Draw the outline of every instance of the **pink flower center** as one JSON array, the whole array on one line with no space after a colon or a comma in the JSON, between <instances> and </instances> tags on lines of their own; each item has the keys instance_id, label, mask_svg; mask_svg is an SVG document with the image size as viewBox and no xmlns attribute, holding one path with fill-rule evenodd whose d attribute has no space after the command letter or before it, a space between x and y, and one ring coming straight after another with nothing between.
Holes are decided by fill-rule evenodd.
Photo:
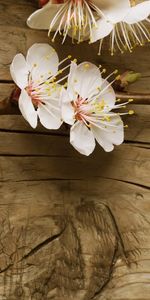
<instances>
[{"instance_id":1,"label":"pink flower center","mask_svg":"<svg viewBox=\"0 0 150 300\"><path fill-rule=\"evenodd\" d=\"M77 101L72 102L73 108L74 106L75 115L75 119L81 121L85 122L86 116L88 116L90 113L88 108L88 104L87 99L83 99L79 94L76 100Z\"/></svg>"},{"instance_id":2,"label":"pink flower center","mask_svg":"<svg viewBox=\"0 0 150 300\"><path fill-rule=\"evenodd\" d=\"M37 107L38 109L39 104L43 103L42 102L40 98L40 95L37 93L40 91L40 87L36 87L36 89L32 84L32 82L26 89L26 90L28 94L31 98L32 102L36 109Z\"/></svg>"}]
</instances>

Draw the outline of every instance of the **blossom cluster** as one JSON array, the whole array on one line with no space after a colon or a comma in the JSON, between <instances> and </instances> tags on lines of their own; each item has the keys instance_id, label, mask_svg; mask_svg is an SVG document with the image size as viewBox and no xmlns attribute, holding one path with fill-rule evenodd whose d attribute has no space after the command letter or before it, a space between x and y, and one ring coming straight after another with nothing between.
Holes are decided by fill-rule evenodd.
<instances>
[{"instance_id":1,"label":"blossom cluster","mask_svg":"<svg viewBox=\"0 0 150 300\"><path fill-rule=\"evenodd\" d=\"M136 45L143 45L146 41L150 41L150 34L147 25L150 21L149 17L150 13L150 0L145 1L137 4L135 0L52 0L46 1L44 0L45 5L36 11L28 18L27 23L29 27L37 29L47 29L50 35L51 32L55 31L52 40L54 41L57 34L62 35L62 43L66 40L67 34L79 43L85 40L89 40L89 43L93 43L100 40L99 52L97 53L101 55L102 45L105 37L110 35L110 51L112 56L118 50L122 53L127 50L131 52Z\"/></svg>"},{"instance_id":2,"label":"blossom cluster","mask_svg":"<svg viewBox=\"0 0 150 300\"><path fill-rule=\"evenodd\" d=\"M89 62L83 62L78 65L76 60L71 60L71 55L60 62L56 51L49 44L35 44L28 50L26 58L20 53L15 56L10 67L11 76L21 91L20 96L18 101L20 110L24 118L34 128L36 128L39 120L44 127L48 129L59 129L63 122L70 124L70 142L80 153L88 156L92 153L95 147L96 141L107 152L114 150L114 145L120 145L124 139L124 125L120 115L129 114L133 114L132 110L127 112L119 113L117 109L125 107L127 103L119 103L117 99L111 83L120 78L116 70L104 79L101 75L105 74L105 70ZM116 77L111 82L107 81L112 77ZM67 60L70 63L66 64ZM129 102L133 100L131 98Z\"/></svg>"},{"instance_id":3,"label":"blossom cluster","mask_svg":"<svg viewBox=\"0 0 150 300\"><path fill-rule=\"evenodd\" d=\"M33 128L36 128L39 120L44 127L48 129L59 129L63 122L70 125L70 142L81 154L90 155L93 151L97 142L104 150L108 152L113 150L115 145L120 145L124 139L124 126L121 116L125 114L133 114L132 110L120 113L118 109L125 108L130 99L126 103L122 103L116 97L112 84L115 80L119 78L116 71L104 78L105 70L89 62L84 62L77 65L77 60L71 60L71 55L60 62L56 52L49 44L34 44L28 51L26 60L22 54L17 54L13 60L10 69L12 77L21 91L18 103L21 113ZM150 34L147 26L150 22L150 0L139 3L135 0L39 0L40 8L31 15L27 21L28 26L35 29L47 29L49 35L53 32L52 40L54 40L59 33L62 37L62 43L64 43L68 34L77 43L88 40L90 44L99 41L99 55L101 54L103 42L105 37L110 36L110 52L112 56L119 50L123 54L127 49L130 53L136 45L143 45L146 41L150 41Z\"/></svg>"}]
</instances>

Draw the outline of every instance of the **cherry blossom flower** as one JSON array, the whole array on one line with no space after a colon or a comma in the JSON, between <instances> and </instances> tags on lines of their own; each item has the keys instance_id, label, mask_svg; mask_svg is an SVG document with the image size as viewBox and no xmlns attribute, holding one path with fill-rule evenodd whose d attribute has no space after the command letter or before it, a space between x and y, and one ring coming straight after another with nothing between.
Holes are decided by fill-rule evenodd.
<instances>
[{"instance_id":1,"label":"cherry blossom flower","mask_svg":"<svg viewBox=\"0 0 150 300\"><path fill-rule=\"evenodd\" d=\"M129 50L131 52L136 45L144 45L145 41L150 41L150 33L145 23L150 23L150 19L148 18L150 14L150 1L143 2L136 5L134 0L122 0L121 2L125 6L120 5L120 9L119 7L109 10L103 10L103 17L97 21L97 26L92 28L91 41L92 43L100 40L99 54L101 54L101 50L103 42L103 40L106 36L110 35L110 45L111 55L115 55L114 54L118 48L122 54L125 50Z\"/></svg>"},{"instance_id":2,"label":"cherry blossom flower","mask_svg":"<svg viewBox=\"0 0 150 300\"><path fill-rule=\"evenodd\" d=\"M67 67L58 71L58 68L65 60L59 63L58 56L53 48L47 44L34 44L28 51L26 58L26 60L22 54L17 54L14 58L10 67L11 75L17 86L21 89L21 93L18 101L20 110L23 116L29 123L33 128L36 128L38 119L39 118L43 126L49 129L56 129L60 127L62 123L61 116L60 103L60 99L61 91L63 87L59 84L62 81L56 79L56 76L63 72Z\"/></svg>"},{"instance_id":3,"label":"cherry blossom flower","mask_svg":"<svg viewBox=\"0 0 150 300\"><path fill-rule=\"evenodd\" d=\"M29 27L37 29L49 29L49 35L52 31L56 31L53 37L53 42L58 32L61 36L63 31L63 43L65 40L67 35L69 35L74 39L78 40L79 43L84 39L90 39L91 41L92 35L92 28L97 26L96 22L99 18L103 16L103 9L109 8L113 6L117 7L119 2L120 4L120 0L50 0L43 8L36 11L28 18L27 23Z\"/></svg>"},{"instance_id":4,"label":"cherry blossom flower","mask_svg":"<svg viewBox=\"0 0 150 300\"><path fill-rule=\"evenodd\" d=\"M71 66L70 73L68 79L68 88L62 92L62 118L66 123L71 125L70 136L70 142L76 150L85 155L90 155L93 151L95 147L95 139L103 149L108 152L113 150L115 145L120 145L124 139L124 126L120 116L126 113L111 112L113 110L124 107L127 103L121 104L115 104L117 100L116 99L115 93L111 85L108 81L108 79L112 74L116 74L116 71L105 79L103 79L99 68L89 62L85 62L78 65L73 62ZM128 113L132 115L133 111L129 111Z\"/></svg>"}]
</instances>

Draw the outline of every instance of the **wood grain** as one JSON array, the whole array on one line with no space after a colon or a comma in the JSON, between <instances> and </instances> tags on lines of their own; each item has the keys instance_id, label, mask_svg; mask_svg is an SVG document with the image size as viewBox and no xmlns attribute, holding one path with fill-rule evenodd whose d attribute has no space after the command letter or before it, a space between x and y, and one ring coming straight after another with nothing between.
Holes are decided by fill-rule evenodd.
<instances>
[{"instance_id":1,"label":"wood grain","mask_svg":"<svg viewBox=\"0 0 150 300\"><path fill-rule=\"evenodd\" d=\"M54 45L61 58L71 53L80 61L89 60L95 63L104 65L110 71L117 68L121 73L129 69L141 73L141 79L134 84L129 86L127 91L122 96L126 98L128 94L138 96L137 100L128 106L135 111L134 115L123 119L130 126L125 131L125 143L110 153L106 153L97 146L96 151L88 158L80 155L69 145L69 129L65 125L58 131L47 131L40 124L34 132L18 113L17 103L9 100L14 88L9 72L9 66L14 55L19 52L26 53L28 47L35 42L50 42L47 36L47 32L31 30L26 25L25 20L37 7L37 1L21 0L0 0L0 35L1 39L0 54L0 221L0 300L146 300L150 299L150 167L150 92L149 45L136 49L132 55L116 56L112 58L108 54L106 44L104 54L101 58L97 56L98 45L72 45L69 38L62 47L59 37Z\"/></svg>"}]
</instances>

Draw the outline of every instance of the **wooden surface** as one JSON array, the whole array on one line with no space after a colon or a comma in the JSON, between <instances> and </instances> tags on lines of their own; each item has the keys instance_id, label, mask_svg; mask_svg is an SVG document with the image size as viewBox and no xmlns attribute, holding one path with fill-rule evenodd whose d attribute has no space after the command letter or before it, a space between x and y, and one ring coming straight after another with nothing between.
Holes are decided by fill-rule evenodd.
<instances>
[{"instance_id":1,"label":"wooden surface","mask_svg":"<svg viewBox=\"0 0 150 300\"><path fill-rule=\"evenodd\" d=\"M49 132L40 126L34 132L18 113L15 103L10 103L10 97L14 87L9 72L9 65L14 55L19 52L26 53L27 48L35 42L49 42L46 32L32 30L26 27L25 20L36 7L36 1L22 0L0 0L0 113L0 259L0 300L146 300L150 300L150 151L150 70L149 45L136 49L132 55L128 54L110 57L105 50L102 58L97 56L97 45L82 44L77 46L71 44L69 38L63 47L59 39L55 42L55 47L62 58L71 53L80 60L87 60L103 64L109 71L117 68L122 72L129 70L142 73L142 78L137 82L129 87L127 93L141 96L129 107L135 110L135 115L124 120L130 125L125 134L125 143L108 154L98 147L94 153L88 158L81 156L70 146L66 127L62 127L58 132L53 131Z\"/></svg>"}]
</instances>

